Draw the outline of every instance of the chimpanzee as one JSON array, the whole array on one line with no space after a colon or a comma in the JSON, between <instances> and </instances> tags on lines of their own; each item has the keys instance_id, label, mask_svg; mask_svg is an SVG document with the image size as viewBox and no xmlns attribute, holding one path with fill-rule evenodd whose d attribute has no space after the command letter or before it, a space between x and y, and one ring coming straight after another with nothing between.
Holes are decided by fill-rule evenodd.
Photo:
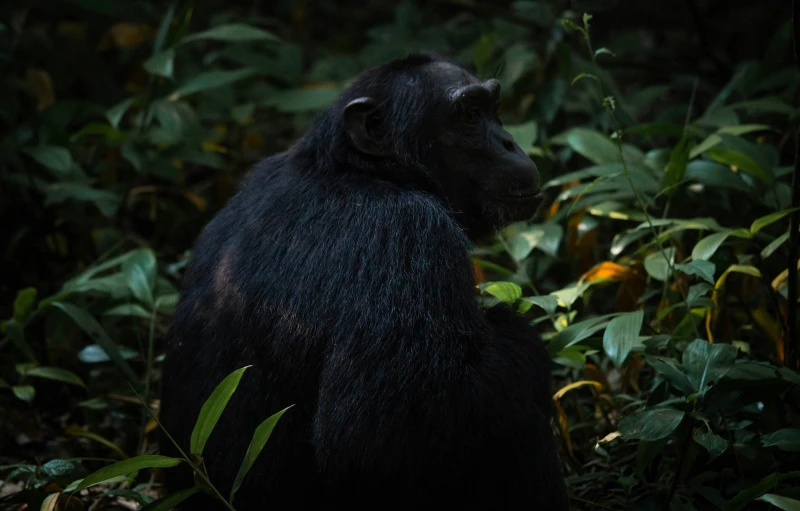
<instances>
[{"instance_id":1,"label":"chimpanzee","mask_svg":"<svg viewBox=\"0 0 800 511\"><path fill-rule=\"evenodd\" d=\"M503 128L498 117L499 82L479 80L460 65L435 54L419 52L365 72L322 114L295 147L261 162L198 238L185 278L181 301L171 327L163 372L162 423L185 451L202 404L228 373L250 364L203 452L210 480L227 496L256 426L267 417L291 404L236 495L234 505L241 510L290 505L293 509L398 509L457 508L568 510L566 491L551 428L551 393L547 355L534 327L504 304L482 309L475 297L475 277L470 255L471 244L507 224L534 216L542 200L537 168ZM193 485L190 470L168 469L166 486L171 492ZM202 495L186 509L213 509L210 497ZM176 454L166 439L161 452Z\"/></svg>"}]
</instances>

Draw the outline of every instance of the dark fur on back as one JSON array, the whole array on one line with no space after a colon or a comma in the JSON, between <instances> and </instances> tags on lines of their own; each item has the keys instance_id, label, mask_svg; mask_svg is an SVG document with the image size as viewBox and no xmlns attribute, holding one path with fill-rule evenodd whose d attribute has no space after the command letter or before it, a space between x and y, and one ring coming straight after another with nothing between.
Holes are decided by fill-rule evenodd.
<instances>
[{"instance_id":1,"label":"dark fur on back","mask_svg":"<svg viewBox=\"0 0 800 511\"><path fill-rule=\"evenodd\" d=\"M184 282L182 298L172 326L163 373L162 422L187 453L190 433L203 402L226 374L251 363L203 453L211 480L226 497L256 426L268 416L290 405L238 493L233 504L241 510L287 505L299 509L484 507L490 509L568 509L550 424L551 408L548 359L535 330L504 305L482 312L476 303L469 237L436 193L428 118L439 88L429 67L444 59L420 53L364 73L320 118L296 146L261 163L198 239ZM388 115L384 126L399 158L390 164L354 152L341 127L341 110L350 100L369 94L380 101ZM169 491L193 485L189 470L167 469ZM197 496L185 509L211 509L209 501ZM175 456L175 450L164 440L162 453Z\"/></svg>"}]
</instances>

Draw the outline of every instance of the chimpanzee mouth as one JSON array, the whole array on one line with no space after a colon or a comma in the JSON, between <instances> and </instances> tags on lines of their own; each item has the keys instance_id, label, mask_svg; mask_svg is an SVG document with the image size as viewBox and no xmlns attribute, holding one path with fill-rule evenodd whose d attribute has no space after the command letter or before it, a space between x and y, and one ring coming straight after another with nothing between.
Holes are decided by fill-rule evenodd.
<instances>
[{"instance_id":1,"label":"chimpanzee mouth","mask_svg":"<svg viewBox=\"0 0 800 511\"><path fill-rule=\"evenodd\" d=\"M504 200L511 201L540 201L544 199L544 193L539 189L529 189L527 190L520 190L511 192L500 197Z\"/></svg>"}]
</instances>

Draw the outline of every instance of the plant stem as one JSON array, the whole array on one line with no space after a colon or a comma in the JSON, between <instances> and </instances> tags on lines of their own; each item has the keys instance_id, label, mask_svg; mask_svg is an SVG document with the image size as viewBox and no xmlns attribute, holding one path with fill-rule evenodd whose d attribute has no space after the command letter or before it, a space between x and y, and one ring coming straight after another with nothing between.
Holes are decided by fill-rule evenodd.
<instances>
[{"instance_id":1,"label":"plant stem","mask_svg":"<svg viewBox=\"0 0 800 511\"><path fill-rule=\"evenodd\" d=\"M173 438L163 426L147 404L131 385L131 388L146 410L178 451L181 456L184 460L213 493L216 498L230 511L237 511L221 494L211 482L200 467L196 466Z\"/></svg>"},{"instance_id":2,"label":"plant stem","mask_svg":"<svg viewBox=\"0 0 800 511\"><path fill-rule=\"evenodd\" d=\"M673 263L667 255L658 233L647 210L648 209L642 198L631 177L627 165L622 148L622 142L620 137L616 137L615 141L619 152L624 175L637 201L639 207L645 216L646 221L660 252L668 266L671 275L675 280L677 284L677 288L681 296L688 314L690 311L688 298L685 292L677 278L677 272L674 268ZM585 38L592 62L596 75L596 80L600 89L601 96L605 97L605 94L596 55L595 55L589 35L588 26L586 26ZM611 108L606 108L616 131L621 132L618 121ZM695 323L694 328L697 338L701 337Z\"/></svg>"}]
</instances>

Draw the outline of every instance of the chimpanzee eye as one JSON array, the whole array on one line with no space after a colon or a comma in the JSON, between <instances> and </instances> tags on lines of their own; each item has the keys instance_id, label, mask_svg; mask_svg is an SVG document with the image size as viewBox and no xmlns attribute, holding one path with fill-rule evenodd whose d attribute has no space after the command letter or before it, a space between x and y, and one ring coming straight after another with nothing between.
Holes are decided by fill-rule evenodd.
<instances>
[{"instance_id":1,"label":"chimpanzee eye","mask_svg":"<svg viewBox=\"0 0 800 511\"><path fill-rule=\"evenodd\" d=\"M463 116L464 121L468 124L472 125L476 124L479 120L481 115L480 109L476 107L469 107L464 111Z\"/></svg>"}]
</instances>

